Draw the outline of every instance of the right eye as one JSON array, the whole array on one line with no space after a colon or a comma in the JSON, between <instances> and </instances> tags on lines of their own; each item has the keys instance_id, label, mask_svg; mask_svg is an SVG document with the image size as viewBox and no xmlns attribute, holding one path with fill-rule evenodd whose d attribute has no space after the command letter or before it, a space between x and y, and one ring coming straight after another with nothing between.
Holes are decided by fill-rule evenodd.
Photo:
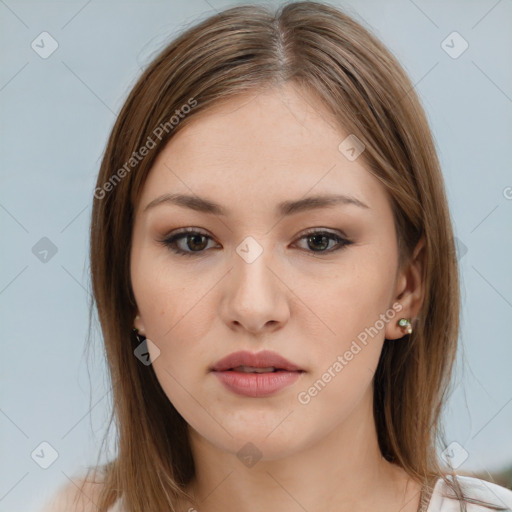
<instances>
[{"instance_id":1,"label":"right eye","mask_svg":"<svg viewBox=\"0 0 512 512\"><path fill-rule=\"evenodd\" d=\"M207 240L213 240L211 237L195 229L190 228L186 228L160 241L165 246L172 250L175 253L181 256L194 256L196 252L198 255L203 253L207 245ZM180 248L179 243L184 240L185 242ZM192 249L187 251L186 248Z\"/></svg>"}]
</instances>

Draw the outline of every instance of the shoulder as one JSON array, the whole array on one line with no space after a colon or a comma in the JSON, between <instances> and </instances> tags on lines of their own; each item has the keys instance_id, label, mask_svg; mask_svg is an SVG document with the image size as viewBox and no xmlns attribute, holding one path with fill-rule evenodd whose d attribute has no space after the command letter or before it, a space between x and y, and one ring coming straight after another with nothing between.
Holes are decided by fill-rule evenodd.
<instances>
[{"instance_id":1,"label":"shoulder","mask_svg":"<svg viewBox=\"0 0 512 512\"><path fill-rule=\"evenodd\" d=\"M97 483L81 480L77 480L64 485L53 495L40 512L97 512L97 504L103 484L96 482Z\"/></svg>"},{"instance_id":2,"label":"shoulder","mask_svg":"<svg viewBox=\"0 0 512 512\"><path fill-rule=\"evenodd\" d=\"M501 508L501 510L508 510L512 511L512 490L506 488L494 483L474 477L457 475L457 479L465 496L474 499L482 501ZM460 505L452 490L443 479L438 479L433 492L427 512L454 512L460 510ZM466 507L468 512L487 512L494 509L484 506L471 503L467 503Z\"/></svg>"}]
</instances>

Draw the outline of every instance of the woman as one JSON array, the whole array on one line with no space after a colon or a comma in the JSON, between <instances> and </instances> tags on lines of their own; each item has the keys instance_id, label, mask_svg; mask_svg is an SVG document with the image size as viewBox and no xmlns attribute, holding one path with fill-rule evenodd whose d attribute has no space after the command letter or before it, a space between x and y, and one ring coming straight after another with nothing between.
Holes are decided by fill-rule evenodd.
<instances>
[{"instance_id":1,"label":"woman","mask_svg":"<svg viewBox=\"0 0 512 512\"><path fill-rule=\"evenodd\" d=\"M441 467L435 443L443 440L440 419L456 352L459 323L459 279L452 227L440 168L427 120L409 79L391 53L363 27L334 7L312 2L285 3L275 14L257 5L231 8L195 25L167 46L144 72L123 106L108 142L94 196L90 252L93 289L104 337L111 377L118 434L117 457L108 464L91 468L93 476L66 490L50 510L141 511L287 510L390 511L506 510L512 506L512 490Z\"/></svg>"}]
</instances>

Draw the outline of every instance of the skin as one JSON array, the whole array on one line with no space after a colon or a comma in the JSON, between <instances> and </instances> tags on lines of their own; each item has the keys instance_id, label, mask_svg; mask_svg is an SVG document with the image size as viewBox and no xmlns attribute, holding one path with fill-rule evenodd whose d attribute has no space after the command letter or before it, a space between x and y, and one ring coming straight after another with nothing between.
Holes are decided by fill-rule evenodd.
<instances>
[{"instance_id":1,"label":"skin","mask_svg":"<svg viewBox=\"0 0 512 512\"><path fill-rule=\"evenodd\" d=\"M167 145L154 163L137 205L131 251L131 280L138 308L134 326L154 344L150 351L154 369L165 393L188 424L197 473L188 489L197 499L199 512L280 510L293 512L417 511L420 487L402 469L386 461L380 454L372 409L373 377L384 343L405 343L405 330L397 325L400 318L415 318L422 304L421 245L417 247L410 265L399 273L397 240L390 203L383 186L366 168L361 157L350 162L337 148L347 134L336 127L318 100L290 84L237 97L196 115ZM245 398L228 391L208 369L219 359L237 350L259 351L266 349L275 351L305 370L297 382L267 398ZM360 351L306 406L296 397L315 383L360 334L396 303L403 307ZM342 205L298 213L288 217L274 215L275 204L319 193L351 193L370 208ZM232 211L226 218L164 203L144 211L145 206L164 193L183 193L209 198ZM180 256L158 241L180 228L194 227L211 237L204 240L182 238L177 245L193 256ZM310 227L344 235L353 243L330 253L337 244L331 238L327 247L301 236ZM249 264L235 250L248 235L254 238L264 252ZM248 441L254 444L262 458L251 468L241 463L236 454ZM192 504L182 503L183 511Z\"/></svg>"}]
</instances>

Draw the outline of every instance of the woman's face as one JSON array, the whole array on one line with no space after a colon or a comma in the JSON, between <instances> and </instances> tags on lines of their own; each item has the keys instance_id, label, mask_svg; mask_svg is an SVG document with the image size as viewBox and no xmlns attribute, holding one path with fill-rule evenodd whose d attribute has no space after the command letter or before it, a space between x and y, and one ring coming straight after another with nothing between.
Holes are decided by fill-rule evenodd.
<instances>
[{"instance_id":1,"label":"woman's face","mask_svg":"<svg viewBox=\"0 0 512 512\"><path fill-rule=\"evenodd\" d=\"M402 281L397 274L398 253L392 211L383 187L349 148L350 140L339 146L349 134L335 129L320 104L312 97L289 86L240 97L196 116L160 153L148 177L137 207L131 251L131 278L139 315L135 325L148 339L154 370L166 395L191 427L194 438L235 454L250 441L264 460L278 459L309 447L334 431L357 436L363 422L370 422L373 391L372 380L385 338L400 338L404 333L396 324L402 316L396 301ZM236 351L260 352L274 351L303 371L279 373L286 386L276 389L268 384L277 374L237 374L238 387L230 388L223 382L232 379L234 371L214 372L210 369L221 359ZM346 195L360 202L339 202L317 208L313 202L285 209L281 204L330 195ZM166 194L181 194L194 198L177 204L169 200L147 205ZM174 248L187 252L179 255L165 241L187 227L197 232L174 240ZM205 202L217 204L222 211L204 211ZM261 392L248 396L256 386Z\"/></svg>"}]
</instances>

